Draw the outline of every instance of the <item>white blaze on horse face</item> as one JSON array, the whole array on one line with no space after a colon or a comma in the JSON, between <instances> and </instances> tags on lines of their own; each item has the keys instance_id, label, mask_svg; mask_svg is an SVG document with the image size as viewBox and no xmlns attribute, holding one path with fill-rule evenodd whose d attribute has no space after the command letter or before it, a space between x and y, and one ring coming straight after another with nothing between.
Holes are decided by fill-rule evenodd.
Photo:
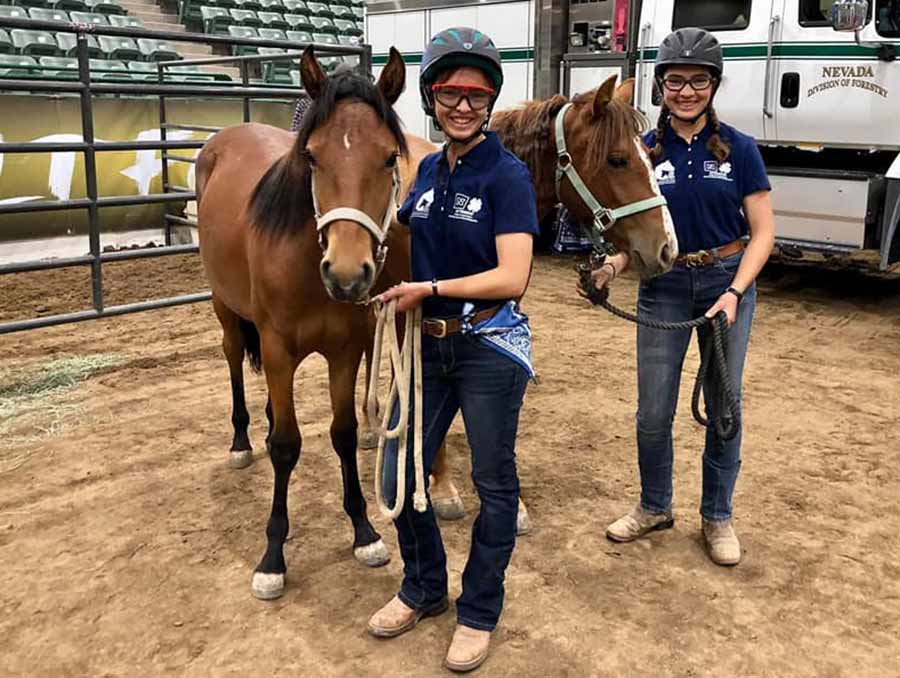
<instances>
[{"instance_id":1,"label":"white blaze on horse face","mask_svg":"<svg viewBox=\"0 0 900 678\"><path fill-rule=\"evenodd\" d=\"M674 228L674 224L667 206L662 206L663 222L673 259L678 256L678 243ZM655 195L661 196L661 191L656 180L654 171L649 156L645 151L642 143L640 139L635 137L634 142L637 148L638 155L643 161L648 173L648 178Z\"/></svg>"},{"instance_id":2,"label":"white blaze on horse face","mask_svg":"<svg viewBox=\"0 0 900 678\"><path fill-rule=\"evenodd\" d=\"M343 142L346 150L350 151L351 150L351 146L349 138L349 131L346 131L343 137Z\"/></svg>"}]
</instances>

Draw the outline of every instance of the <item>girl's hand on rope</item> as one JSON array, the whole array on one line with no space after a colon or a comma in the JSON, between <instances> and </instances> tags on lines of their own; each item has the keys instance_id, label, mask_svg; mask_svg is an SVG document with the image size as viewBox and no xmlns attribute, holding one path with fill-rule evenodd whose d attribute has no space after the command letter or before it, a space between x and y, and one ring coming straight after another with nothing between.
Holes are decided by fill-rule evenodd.
<instances>
[{"instance_id":1,"label":"girl's hand on rope","mask_svg":"<svg viewBox=\"0 0 900 678\"><path fill-rule=\"evenodd\" d=\"M386 303L395 299L397 300L397 311L403 312L420 306L423 300L432 295L431 283L425 282L402 282L388 289L376 298L379 302Z\"/></svg>"},{"instance_id":2,"label":"girl's hand on rope","mask_svg":"<svg viewBox=\"0 0 900 678\"><path fill-rule=\"evenodd\" d=\"M714 318L719 312L724 311L726 315L729 327L735 322L738 308L738 298L730 292L726 292L720 296L716 303L705 313L705 317L710 318Z\"/></svg>"}]
</instances>

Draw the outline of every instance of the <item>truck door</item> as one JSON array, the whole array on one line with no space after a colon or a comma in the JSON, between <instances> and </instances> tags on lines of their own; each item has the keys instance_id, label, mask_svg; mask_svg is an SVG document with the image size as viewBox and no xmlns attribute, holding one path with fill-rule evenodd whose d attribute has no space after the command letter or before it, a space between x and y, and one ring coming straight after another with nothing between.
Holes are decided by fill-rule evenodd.
<instances>
[{"instance_id":1,"label":"truck door","mask_svg":"<svg viewBox=\"0 0 900 678\"><path fill-rule=\"evenodd\" d=\"M892 2L885 0L874 0L869 2L869 21L860 34L861 45L857 45L854 34L833 31L830 18L833 0L777 0L782 28L779 42L776 46L776 72L774 83L775 140L784 143L806 143L825 146L896 147L900 141L900 129L896 123L897 99L900 95L900 62L878 60L879 43L896 43L900 33L889 21Z\"/></svg>"},{"instance_id":2,"label":"truck door","mask_svg":"<svg viewBox=\"0 0 900 678\"><path fill-rule=\"evenodd\" d=\"M698 2L694 0L659 0L659 2L643 2L639 40L643 58L639 61L637 73L641 84L641 96L637 101L655 124L659 111L659 97L653 95L653 64L659 43L674 29L691 26L703 27L714 33L722 45L725 60L723 79L716 97L715 106L721 120L759 139L765 138L766 129L763 108L767 45L769 39L773 0L725 0L717 2Z\"/></svg>"}]
</instances>

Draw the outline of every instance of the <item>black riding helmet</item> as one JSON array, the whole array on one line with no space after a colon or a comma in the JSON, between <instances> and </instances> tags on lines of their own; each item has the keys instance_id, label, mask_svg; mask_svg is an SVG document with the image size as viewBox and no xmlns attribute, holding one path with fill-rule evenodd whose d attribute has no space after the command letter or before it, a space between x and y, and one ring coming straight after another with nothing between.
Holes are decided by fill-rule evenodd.
<instances>
[{"instance_id":1,"label":"black riding helmet","mask_svg":"<svg viewBox=\"0 0 900 678\"><path fill-rule=\"evenodd\" d=\"M503 83L503 77L500 54L490 37L475 29L467 27L456 27L441 31L432 38L425 50L420 67L419 83L422 107L425 113L431 117L435 116L434 94L431 88L441 73L450 68L469 66L482 70L492 83L498 96Z\"/></svg>"},{"instance_id":2,"label":"black riding helmet","mask_svg":"<svg viewBox=\"0 0 900 678\"><path fill-rule=\"evenodd\" d=\"M688 27L679 29L668 35L659 46L655 67L655 76L657 81L661 81L666 69L672 66L700 66L708 68L716 79L721 79L723 68L723 55L721 46L715 36L701 28Z\"/></svg>"}]
</instances>

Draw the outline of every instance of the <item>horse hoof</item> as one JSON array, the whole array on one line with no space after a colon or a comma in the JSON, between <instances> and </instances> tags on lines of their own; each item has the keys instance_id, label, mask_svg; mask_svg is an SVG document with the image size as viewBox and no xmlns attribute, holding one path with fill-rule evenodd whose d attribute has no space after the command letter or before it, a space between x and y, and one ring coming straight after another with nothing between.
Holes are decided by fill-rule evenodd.
<instances>
[{"instance_id":1,"label":"horse hoof","mask_svg":"<svg viewBox=\"0 0 900 678\"><path fill-rule=\"evenodd\" d=\"M523 536L527 535L532 531L533 527L528 513L524 506L521 506L518 512L517 519L517 536Z\"/></svg>"},{"instance_id":2,"label":"horse hoof","mask_svg":"<svg viewBox=\"0 0 900 678\"><path fill-rule=\"evenodd\" d=\"M263 600L271 600L279 598L282 594L284 589L284 573L272 573L254 572L251 587L252 594L257 598Z\"/></svg>"},{"instance_id":3,"label":"horse hoof","mask_svg":"<svg viewBox=\"0 0 900 678\"><path fill-rule=\"evenodd\" d=\"M378 445L378 434L372 429L364 429L359 432L358 439L358 448L366 450L376 449Z\"/></svg>"},{"instance_id":4,"label":"horse hoof","mask_svg":"<svg viewBox=\"0 0 900 678\"><path fill-rule=\"evenodd\" d=\"M236 450L230 452L229 465L232 469L241 469L251 465L253 461L252 450Z\"/></svg>"},{"instance_id":5,"label":"horse hoof","mask_svg":"<svg viewBox=\"0 0 900 678\"><path fill-rule=\"evenodd\" d=\"M367 545L354 548L354 556L358 562L368 567L379 567L387 564L390 560L390 555L382 539L378 539L377 541Z\"/></svg>"},{"instance_id":6,"label":"horse hoof","mask_svg":"<svg viewBox=\"0 0 900 678\"><path fill-rule=\"evenodd\" d=\"M438 518L449 521L458 520L463 518L465 514L463 502L459 496L454 496L450 497L445 497L437 498L432 501L433 509Z\"/></svg>"}]
</instances>

